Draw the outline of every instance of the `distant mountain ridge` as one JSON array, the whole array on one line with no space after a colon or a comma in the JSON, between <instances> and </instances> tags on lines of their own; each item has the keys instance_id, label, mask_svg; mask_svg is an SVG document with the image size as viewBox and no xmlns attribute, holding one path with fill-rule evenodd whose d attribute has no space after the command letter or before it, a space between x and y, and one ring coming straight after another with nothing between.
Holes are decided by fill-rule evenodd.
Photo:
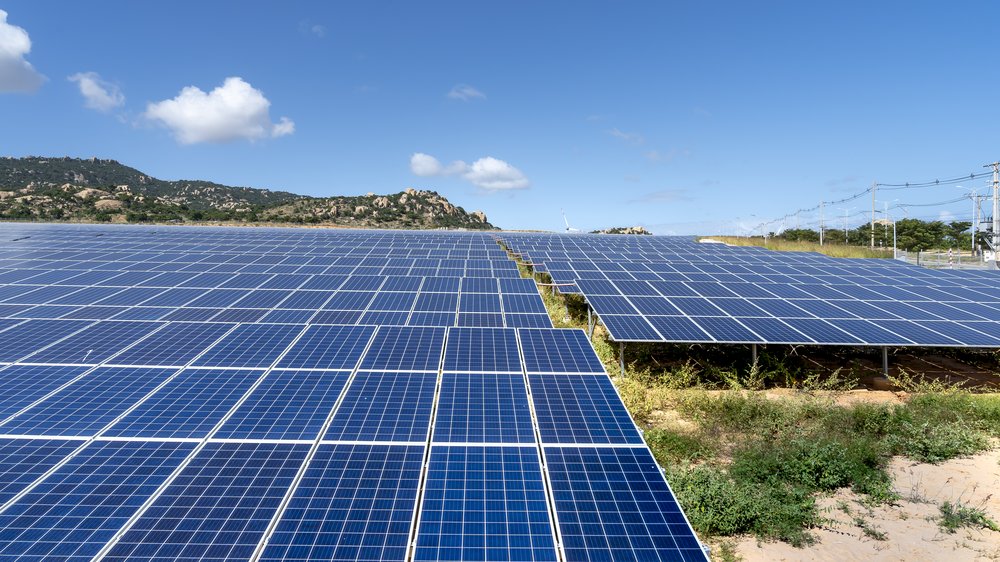
<instances>
[{"instance_id":1,"label":"distant mountain ridge","mask_svg":"<svg viewBox=\"0 0 1000 562\"><path fill-rule=\"evenodd\" d=\"M31 156L23 158L0 157L0 219L93 221L102 222L154 222L222 221L324 224L355 227L428 229L438 228L495 229L480 210L469 213L433 191L411 189L388 195L340 196L320 198L299 195L285 191L229 186L202 180L161 180L111 159Z\"/></svg>"}]
</instances>

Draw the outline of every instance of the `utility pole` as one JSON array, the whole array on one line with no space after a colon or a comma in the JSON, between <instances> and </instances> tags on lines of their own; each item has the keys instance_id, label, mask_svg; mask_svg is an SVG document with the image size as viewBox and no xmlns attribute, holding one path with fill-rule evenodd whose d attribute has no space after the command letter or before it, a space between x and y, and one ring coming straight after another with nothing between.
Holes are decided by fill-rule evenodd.
<instances>
[{"instance_id":1,"label":"utility pole","mask_svg":"<svg viewBox=\"0 0 1000 562\"><path fill-rule=\"evenodd\" d=\"M874 251L875 231L875 202L877 182L873 182L871 189L872 196L871 215L871 237L870 248Z\"/></svg>"},{"instance_id":2,"label":"utility pole","mask_svg":"<svg viewBox=\"0 0 1000 562\"><path fill-rule=\"evenodd\" d=\"M972 217L973 219L971 237L971 252L974 260L976 254L975 249L978 217L977 216L978 200L978 195L975 190L973 190L970 197L973 204L973 212Z\"/></svg>"},{"instance_id":3,"label":"utility pole","mask_svg":"<svg viewBox=\"0 0 1000 562\"><path fill-rule=\"evenodd\" d=\"M824 225L823 208L824 202L823 204L822 200L819 206L820 214L820 245L823 246L824 240Z\"/></svg>"},{"instance_id":4,"label":"utility pole","mask_svg":"<svg viewBox=\"0 0 1000 562\"><path fill-rule=\"evenodd\" d=\"M884 200L884 210L883 217L884 235L882 247L884 247L888 237L888 202Z\"/></svg>"},{"instance_id":5,"label":"utility pole","mask_svg":"<svg viewBox=\"0 0 1000 562\"><path fill-rule=\"evenodd\" d=\"M994 260L997 261L1000 255L997 251L1000 246L1000 162L993 162L995 163L984 165L984 167L993 167L993 210L992 225L993 229L992 236L992 243L994 254Z\"/></svg>"},{"instance_id":6,"label":"utility pole","mask_svg":"<svg viewBox=\"0 0 1000 562\"><path fill-rule=\"evenodd\" d=\"M849 244L848 243L848 210L844 209L845 213L844 221L844 225L845 245Z\"/></svg>"}]
</instances>

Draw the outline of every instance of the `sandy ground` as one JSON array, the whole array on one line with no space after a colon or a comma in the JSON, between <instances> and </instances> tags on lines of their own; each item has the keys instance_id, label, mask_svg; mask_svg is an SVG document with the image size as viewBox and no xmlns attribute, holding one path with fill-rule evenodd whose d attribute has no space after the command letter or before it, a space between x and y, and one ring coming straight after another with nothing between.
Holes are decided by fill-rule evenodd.
<instances>
[{"instance_id":1,"label":"sandy ground","mask_svg":"<svg viewBox=\"0 0 1000 562\"><path fill-rule=\"evenodd\" d=\"M945 501L956 502L983 510L992 521L1000 522L1000 450L993 450L976 456L948 461L935 465L915 463L902 458L893 459L890 469L896 492L903 498L894 505L869 508L858 501L858 497L848 490L841 490L830 497L821 498L820 503L823 514L829 521L824 527L813 530L818 540L815 545L801 549L782 543L760 543L751 537L736 541L736 552L745 562L768 561L939 561L954 562L1000 560L1000 533L984 529L962 528L952 535L942 531L938 525L939 507ZM884 533L883 541L870 536Z\"/></svg>"}]
</instances>

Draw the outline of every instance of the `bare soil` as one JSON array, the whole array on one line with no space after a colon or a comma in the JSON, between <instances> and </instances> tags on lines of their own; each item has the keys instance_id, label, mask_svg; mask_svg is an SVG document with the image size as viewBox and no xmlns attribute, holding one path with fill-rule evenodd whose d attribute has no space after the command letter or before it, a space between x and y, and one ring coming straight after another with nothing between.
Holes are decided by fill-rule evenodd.
<instances>
[{"instance_id":1,"label":"bare soil","mask_svg":"<svg viewBox=\"0 0 1000 562\"><path fill-rule=\"evenodd\" d=\"M827 524L813 531L819 541L810 547L798 548L779 542L761 542L750 536L737 541L735 551L745 562L769 561L946 561L951 562L1000 560L1000 533L986 529L962 528L952 535L941 529L939 506L946 501L981 509L994 521L1000 521L1000 450L995 449L972 457L955 459L935 465L916 463L903 458L894 458L890 466L895 490L903 498L893 505L868 507L851 490L843 489L819 502Z\"/></svg>"}]
</instances>

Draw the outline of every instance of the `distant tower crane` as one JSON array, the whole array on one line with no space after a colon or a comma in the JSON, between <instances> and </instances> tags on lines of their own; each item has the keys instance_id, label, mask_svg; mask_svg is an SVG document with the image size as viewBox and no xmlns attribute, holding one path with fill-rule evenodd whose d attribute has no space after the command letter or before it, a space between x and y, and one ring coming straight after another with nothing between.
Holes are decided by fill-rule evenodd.
<instances>
[{"instance_id":1,"label":"distant tower crane","mask_svg":"<svg viewBox=\"0 0 1000 562\"><path fill-rule=\"evenodd\" d=\"M565 211L561 209L562 214L566 227L565 231L568 232L579 232L579 230L571 227L566 216Z\"/></svg>"}]
</instances>

